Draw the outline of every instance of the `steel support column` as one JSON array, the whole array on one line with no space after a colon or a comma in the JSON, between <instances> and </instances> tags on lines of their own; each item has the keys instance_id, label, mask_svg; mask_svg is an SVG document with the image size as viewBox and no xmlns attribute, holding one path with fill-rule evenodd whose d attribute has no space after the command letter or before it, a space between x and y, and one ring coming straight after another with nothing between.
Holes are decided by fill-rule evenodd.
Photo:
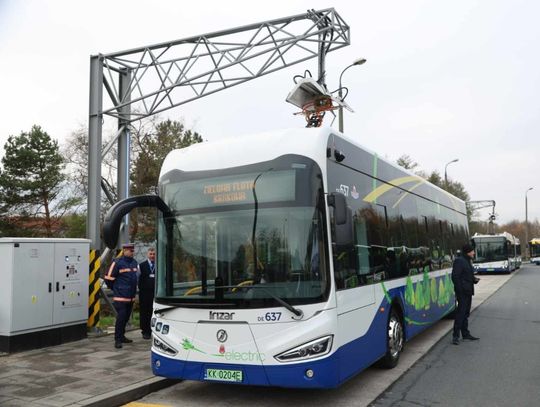
<instances>
[{"instance_id":1,"label":"steel support column","mask_svg":"<svg viewBox=\"0 0 540 407\"><path fill-rule=\"evenodd\" d=\"M127 103L119 108L118 128L121 132L118 138L118 162L117 181L118 201L123 200L129 196L129 179L130 157L130 139L129 122L131 118L131 104ZM131 71L127 69L122 69L119 74L119 90L121 103L130 102L130 91L129 87L131 79ZM126 215L124 222L125 227L121 230L119 238L119 245L128 242L129 238L129 215Z\"/></svg>"},{"instance_id":2,"label":"steel support column","mask_svg":"<svg viewBox=\"0 0 540 407\"><path fill-rule=\"evenodd\" d=\"M88 140L89 144L88 149L89 153L88 162L88 189L87 212L87 236L91 241L91 249L96 250L101 250L100 221L101 193L101 157L102 135L102 122L103 118L102 111L103 69L103 61L100 55L90 57L90 84L89 123Z\"/></svg>"}]
</instances>

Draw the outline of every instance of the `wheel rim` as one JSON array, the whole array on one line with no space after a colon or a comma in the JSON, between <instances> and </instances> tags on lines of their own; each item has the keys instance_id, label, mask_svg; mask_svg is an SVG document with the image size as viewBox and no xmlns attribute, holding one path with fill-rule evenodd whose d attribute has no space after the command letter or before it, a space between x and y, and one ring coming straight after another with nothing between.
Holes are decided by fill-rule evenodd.
<instances>
[{"instance_id":1,"label":"wheel rim","mask_svg":"<svg viewBox=\"0 0 540 407\"><path fill-rule=\"evenodd\" d=\"M399 318L394 315L392 315L389 322L389 336L388 341L389 351L392 358L396 358L402 350L403 344L403 328Z\"/></svg>"}]
</instances>

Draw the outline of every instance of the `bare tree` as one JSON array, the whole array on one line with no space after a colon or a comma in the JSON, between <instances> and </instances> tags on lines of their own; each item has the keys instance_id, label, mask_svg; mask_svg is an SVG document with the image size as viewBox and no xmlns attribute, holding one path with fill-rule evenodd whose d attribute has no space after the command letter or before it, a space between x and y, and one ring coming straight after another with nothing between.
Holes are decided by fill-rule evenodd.
<instances>
[{"instance_id":1,"label":"bare tree","mask_svg":"<svg viewBox=\"0 0 540 407\"><path fill-rule=\"evenodd\" d=\"M88 195L88 159L89 155L87 126L81 124L78 129L74 130L64 143L62 150L62 154L66 161L67 165L68 179L74 194L81 198L84 204ZM107 186L112 195L116 198L116 189L114 186L116 183L116 163L117 149L115 143L102 160L102 180ZM110 207L110 203L105 195L102 195L102 208L107 209ZM105 138L103 145L103 150L111 141L113 136L110 135Z\"/></svg>"}]
</instances>

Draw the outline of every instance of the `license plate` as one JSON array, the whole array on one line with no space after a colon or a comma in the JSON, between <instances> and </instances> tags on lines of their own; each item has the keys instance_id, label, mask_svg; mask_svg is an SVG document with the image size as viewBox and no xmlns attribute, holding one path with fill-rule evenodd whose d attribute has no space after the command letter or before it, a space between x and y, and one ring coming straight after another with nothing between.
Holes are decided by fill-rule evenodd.
<instances>
[{"instance_id":1,"label":"license plate","mask_svg":"<svg viewBox=\"0 0 540 407\"><path fill-rule=\"evenodd\" d=\"M221 381L232 382L243 382L243 372L240 370L235 370L215 369L207 368L205 371L205 375L204 379L207 380Z\"/></svg>"},{"instance_id":2,"label":"license plate","mask_svg":"<svg viewBox=\"0 0 540 407\"><path fill-rule=\"evenodd\" d=\"M487 271L494 271L494 268L488 268Z\"/></svg>"}]
</instances>

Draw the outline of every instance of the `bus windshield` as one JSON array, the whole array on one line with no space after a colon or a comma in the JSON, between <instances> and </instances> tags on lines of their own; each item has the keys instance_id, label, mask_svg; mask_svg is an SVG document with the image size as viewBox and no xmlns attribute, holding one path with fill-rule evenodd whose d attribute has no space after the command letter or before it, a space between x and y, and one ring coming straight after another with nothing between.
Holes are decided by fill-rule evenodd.
<instances>
[{"instance_id":1,"label":"bus windshield","mask_svg":"<svg viewBox=\"0 0 540 407\"><path fill-rule=\"evenodd\" d=\"M158 225L158 271L156 301L165 304L179 304L183 306L241 307L250 308L277 306L276 297L290 304L303 304L323 301L328 294L329 284L325 237L324 199L321 174L316 164L302 157L288 156L271 162L218 172L186 173L175 171L162 179L160 193L171 210L172 216L161 216Z\"/></svg>"},{"instance_id":2,"label":"bus windshield","mask_svg":"<svg viewBox=\"0 0 540 407\"><path fill-rule=\"evenodd\" d=\"M508 259L508 252L507 241L504 239L474 239L475 245L475 257L473 261L475 263L481 263L499 261L503 261Z\"/></svg>"},{"instance_id":3,"label":"bus windshield","mask_svg":"<svg viewBox=\"0 0 540 407\"><path fill-rule=\"evenodd\" d=\"M540 243L537 243L532 241L529 243L530 253L530 257L540 257Z\"/></svg>"}]
</instances>

